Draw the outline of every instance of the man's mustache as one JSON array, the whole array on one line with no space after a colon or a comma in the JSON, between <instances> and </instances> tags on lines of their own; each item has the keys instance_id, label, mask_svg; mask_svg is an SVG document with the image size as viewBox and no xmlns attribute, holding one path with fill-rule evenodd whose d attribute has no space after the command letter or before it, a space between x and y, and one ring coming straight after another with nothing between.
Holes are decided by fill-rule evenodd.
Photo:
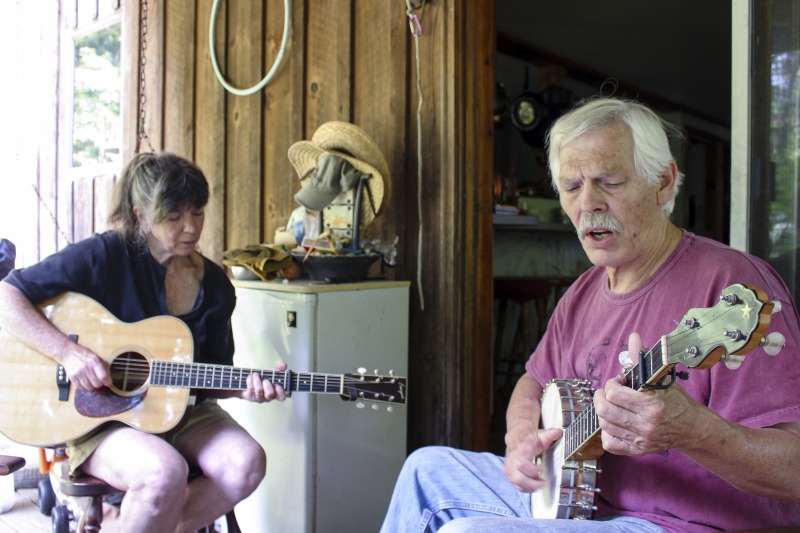
<instances>
[{"instance_id":1,"label":"man's mustache","mask_svg":"<svg viewBox=\"0 0 800 533\"><path fill-rule=\"evenodd\" d=\"M621 224L608 213L590 213L581 217L577 231L580 236L584 235L590 230L606 230L621 233L623 230Z\"/></svg>"}]
</instances>

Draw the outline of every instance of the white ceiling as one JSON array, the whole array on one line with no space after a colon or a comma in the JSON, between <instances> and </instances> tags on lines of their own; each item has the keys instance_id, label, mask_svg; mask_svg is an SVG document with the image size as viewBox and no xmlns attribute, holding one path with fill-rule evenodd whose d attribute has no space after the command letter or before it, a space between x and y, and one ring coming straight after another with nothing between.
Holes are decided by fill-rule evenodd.
<instances>
[{"instance_id":1,"label":"white ceiling","mask_svg":"<svg viewBox=\"0 0 800 533\"><path fill-rule=\"evenodd\" d=\"M497 31L608 76L683 106L714 118L719 124L730 124L731 90L731 0L496 0Z\"/></svg>"}]
</instances>

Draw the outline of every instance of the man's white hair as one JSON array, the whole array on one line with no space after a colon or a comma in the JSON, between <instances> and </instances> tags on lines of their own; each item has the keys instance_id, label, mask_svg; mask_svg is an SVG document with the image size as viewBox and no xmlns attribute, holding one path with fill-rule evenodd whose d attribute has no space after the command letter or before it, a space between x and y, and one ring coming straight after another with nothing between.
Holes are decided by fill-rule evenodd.
<instances>
[{"instance_id":1,"label":"man's white hair","mask_svg":"<svg viewBox=\"0 0 800 533\"><path fill-rule=\"evenodd\" d=\"M671 153L667 132L683 137L678 129L661 118L649 108L639 103L627 100L614 98L594 98L586 101L575 109L557 119L548 133L547 141L548 160L553 188L559 193L560 151L563 146L590 131L615 125L626 125L631 132L633 144L634 164L637 174L653 186L658 186L662 174L675 159ZM672 197L661 208L668 217L674 209L675 198L683 181L684 175L678 171Z\"/></svg>"}]
</instances>

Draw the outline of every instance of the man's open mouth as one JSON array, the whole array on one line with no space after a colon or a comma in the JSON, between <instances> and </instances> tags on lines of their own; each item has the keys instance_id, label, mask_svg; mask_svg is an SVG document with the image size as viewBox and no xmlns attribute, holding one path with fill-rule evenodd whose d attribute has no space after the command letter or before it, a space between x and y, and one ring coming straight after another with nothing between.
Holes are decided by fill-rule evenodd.
<instances>
[{"instance_id":1,"label":"man's open mouth","mask_svg":"<svg viewBox=\"0 0 800 533\"><path fill-rule=\"evenodd\" d=\"M591 230L586 233L590 238L597 240L603 240L611 236L613 232L611 230L603 229L594 229L596 230Z\"/></svg>"}]
</instances>

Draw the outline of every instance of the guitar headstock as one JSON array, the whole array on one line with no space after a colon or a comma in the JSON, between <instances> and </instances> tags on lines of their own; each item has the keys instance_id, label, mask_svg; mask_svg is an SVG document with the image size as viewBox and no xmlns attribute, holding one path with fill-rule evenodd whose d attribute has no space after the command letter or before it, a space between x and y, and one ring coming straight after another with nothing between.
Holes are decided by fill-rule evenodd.
<instances>
[{"instance_id":1,"label":"guitar headstock","mask_svg":"<svg viewBox=\"0 0 800 533\"><path fill-rule=\"evenodd\" d=\"M344 401L373 402L373 406L377 407L377 403L390 404L389 411L392 405L405 405L407 395L406 378L395 376L391 370L388 375L380 375L377 370L372 374L366 374L366 369L360 367L357 374L345 374L344 390L341 396ZM358 406L363 408L363 402Z\"/></svg>"},{"instance_id":2,"label":"guitar headstock","mask_svg":"<svg viewBox=\"0 0 800 533\"><path fill-rule=\"evenodd\" d=\"M665 362L669 364L682 364L690 368L709 368L721 360L730 368L736 369L744 359L743 355L767 341L764 335L770 323L770 317L775 306L762 291L754 287L735 283L722 291L719 303L712 307L691 309L685 314L679 327L666 337L668 348Z\"/></svg>"}]
</instances>

